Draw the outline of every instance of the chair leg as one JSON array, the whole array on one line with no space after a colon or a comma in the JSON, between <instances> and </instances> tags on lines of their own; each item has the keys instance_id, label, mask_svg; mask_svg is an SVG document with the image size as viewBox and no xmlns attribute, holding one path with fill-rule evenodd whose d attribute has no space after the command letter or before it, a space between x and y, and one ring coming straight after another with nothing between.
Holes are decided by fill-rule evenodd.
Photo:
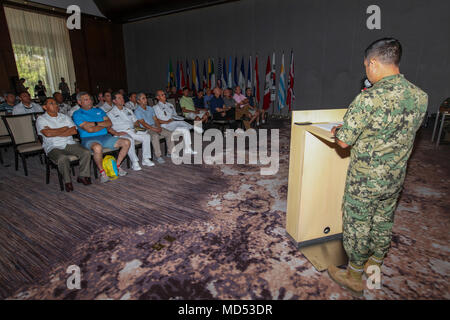
<instances>
[{"instance_id":1,"label":"chair leg","mask_svg":"<svg viewBox=\"0 0 450 320\"><path fill-rule=\"evenodd\" d=\"M43 155L39 154L40 163L43 164L42 156Z\"/></svg>"},{"instance_id":2,"label":"chair leg","mask_svg":"<svg viewBox=\"0 0 450 320\"><path fill-rule=\"evenodd\" d=\"M129 170L131 166L130 162L130 159L127 155L126 161L127 159L127 167Z\"/></svg>"},{"instance_id":3,"label":"chair leg","mask_svg":"<svg viewBox=\"0 0 450 320\"><path fill-rule=\"evenodd\" d=\"M18 171L18 154L16 150L15 153L15 171Z\"/></svg>"},{"instance_id":4,"label":"chair leg","mask_svg":"<svg viewBox=\"0 0 450 320\"><path fill-rule=\"evenodd\" d=\"M61 192L62 191L64 191L63 178L60 172L59 173L59 169L57 169L58 178L60 187Z\"/></svg>"},{"instance_id":5,"label":"chair leg","mask_svg":"<svg viewBox=\"0 0 450 320\"><path fill-rule=\"evenodd\" d=\"M97 167L95 163L95 160L94 162L92 158L91 162L92 160L93 166L94 178L97 179L98 177Z\"/></svg>"},{"instance_id":6,"label":"chair leg","mask_svg":"<svg viewBox=\"0 0 450 320\"><path fill-rule=\"evenodd\" d=\"M21 155L23 165L25 176L28 176L27 166L26 161L26 157L23 155Z\"/></svg>"},{"instance_id":7,"label":"chair leg","mask_svg":"<svg viewBox=\"0 0 450 320\"><path fill-rule=\"evenodd\" d=\"M1 150L0 148L0 162L3 166L4 163Z\"/></svg>"},{"instance_id":8,"label":"chair leg","mask_svg":"<svg viewBox=\"0 0 450 320\"><path fill-rule=\"evenodd\" d=\"M72 175L75 176L75 171L74 166L71 166L72 171Z\"/></svg>"},{"instance_id":9,"label":"chair leg","mask_svg":"<svg viewBox=\"0 0 450 320\"><path fill-rule=\"evenodd\" d=\"M46 164L46 184L49 184L50 178L50 164L49 162L50 160L46 158L45 160Z\"/></svg>"}]
</instances>

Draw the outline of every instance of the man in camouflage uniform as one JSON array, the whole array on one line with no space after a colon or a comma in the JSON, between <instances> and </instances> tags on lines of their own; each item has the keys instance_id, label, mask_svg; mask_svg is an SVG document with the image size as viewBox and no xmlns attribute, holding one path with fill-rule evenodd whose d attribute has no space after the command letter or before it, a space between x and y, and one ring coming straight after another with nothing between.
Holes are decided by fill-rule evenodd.
<instances>
[{"instance_id":1,"label":"man in camouflage uniform","mask_svg":"<svg viewBox=\"0 0 450 320\"><path fill-rule=\"evenodd\" d=\"M403 77L399 69L401 54L401 45L396 39L386 38L375 41L366 49L364 62L367 76L373 86L359 94L350 105L344 117L344 124L337 130L333 128L332 133L336 135L336 142L343 148L352 146L343 201L343 244L349 259L348 267L345 271L332 266L327 270L331 278L357 295L362 295L364 288L362 277L364 271L371 265L381 266L390 246L394 215L397 200L403 184L408 160L412 150L416 132L419 128L427 109L428 98L426 93Z\"/></svg>"}]
</instances>

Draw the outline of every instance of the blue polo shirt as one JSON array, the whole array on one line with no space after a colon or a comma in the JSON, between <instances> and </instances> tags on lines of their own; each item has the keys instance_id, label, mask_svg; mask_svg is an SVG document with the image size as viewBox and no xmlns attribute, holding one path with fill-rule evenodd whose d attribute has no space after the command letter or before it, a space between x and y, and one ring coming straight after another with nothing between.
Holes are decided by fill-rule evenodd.
<instances>
[{"instance_id":1,"label":"blue polo shirt","mask_svg":"<svg viewBox=\"0 0 450 320\"><path fill-rule=\"evenodd\" d=\"M77 126L78 131L81 138L84 138L105 135L109 133L106 128L96 132L90 133L81 128L80 125L85 122L102 122L107 115L102 109L98 108L92 108L88 110L85 110L81 108L74 112L72 117L74 122Z\"/></svg>"},{"instance_id":2,"label":"blue polo shirt","mask_svg":"<svg viewBox=\"0 0 450 320\"><path fill-rule=\"evenodd\" d=\"M153 117L155 116L155 111L154 113L153 107L149 106L146 107L146 110L145 110L140 106L138 106L138 107L134 112L135 115L137 120L141 120L143 119L147 124L151 126L155 126L155 122ZM139 126L143 127L142 125Z\"/></svg>"},{"instance_id":3,"label":"blue polo shirt","mask_svg":"<svg viewBox=\"0 0 450 320\"><path fill-rule=\"evenodd\" d=\"M204 103L204 108L209 109L210 107L209 103L214 96L215 95L209 95L211 96L206 95L203 97Z\"/></svg>"},{"instance_id":4,"label":"blue polo shirt","mask_svg":"<svg viewBox=\"0 0 450 320\"><path fill-rule=\"evenodd\" d=\"M216 111L217 108L222 108L224 105L224 101L222 97L216 98L214 95L213 97L210 101L210 109L212 113L216 113L220 111Z\"/></svg>"}]
</instances>

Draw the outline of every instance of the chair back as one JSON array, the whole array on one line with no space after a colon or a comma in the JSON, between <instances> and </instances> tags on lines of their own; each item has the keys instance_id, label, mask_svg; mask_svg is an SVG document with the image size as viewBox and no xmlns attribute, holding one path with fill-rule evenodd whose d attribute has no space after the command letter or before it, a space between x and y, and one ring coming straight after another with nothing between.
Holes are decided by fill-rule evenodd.
<instances>
[{"instance_id":1,"label":"chair back","mask_svg":"<svg viewBox=\"0 0 450 320\"><path fill-rule=\"evenodd\" d=\"M34 125L33 124L33 120L34 114L23 114L21 115L17 115L3 116L4 125L5 124L12 140L15 145L20 145L22 144L36 142L37 138Z\"/></svg>"},{"instance_id":2,"label":"chair back","mask_svg":"<svg viewBox=\"0 0 450 320\"><path fill-rule=\"evenodd\" d=\"M3 136L8 136L9 134L6 126L4 122L2 121L0 121L0 137ZM6 115L6 112L4 111L0 111L0 118Z\"/></svg>"}]
</instances>

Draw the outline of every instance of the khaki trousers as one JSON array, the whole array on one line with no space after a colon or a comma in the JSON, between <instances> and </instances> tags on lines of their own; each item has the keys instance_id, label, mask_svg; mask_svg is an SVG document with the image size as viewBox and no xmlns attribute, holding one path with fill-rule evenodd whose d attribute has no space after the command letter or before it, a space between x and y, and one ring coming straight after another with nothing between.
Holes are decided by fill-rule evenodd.
<instances>
[{"instance_id":1,"label":"khaki trousers","mask_svg":"<svg viewBox=\"0 0 450 320\"><path fill-rule=\"evenodd\" d=\"M149 133L151 137L152 141L152 145L154 149L155 157L155 158L159 158L162 154L160 144L160 139L164 137L166 141L168 154L171 154L172 148L173 150L174 144L172 140L171 141L171 136L172 132L164 128L163 127L161 133L157 133L151 130L147 130L147 133Z\"/></svg>"},{"instance_id":2,"label":"khaki trousers","mask_svg":"<svg viewBox=\"0 0 450 320\"><path fill-rule=\"evenodd\" d=\"M50 160L56 164L57 164L59 172L62 174L64 183L68 183L71 182L70 167L70 163L69 156L74 155L80 159L79 162L80 169L79 176L84 177L90 177L91 175L90 168L91 152L77 143L75 144L69 144L63 149L59 149L55 148L50 151L47 155Z\"/></svg>"}]
</instances>

